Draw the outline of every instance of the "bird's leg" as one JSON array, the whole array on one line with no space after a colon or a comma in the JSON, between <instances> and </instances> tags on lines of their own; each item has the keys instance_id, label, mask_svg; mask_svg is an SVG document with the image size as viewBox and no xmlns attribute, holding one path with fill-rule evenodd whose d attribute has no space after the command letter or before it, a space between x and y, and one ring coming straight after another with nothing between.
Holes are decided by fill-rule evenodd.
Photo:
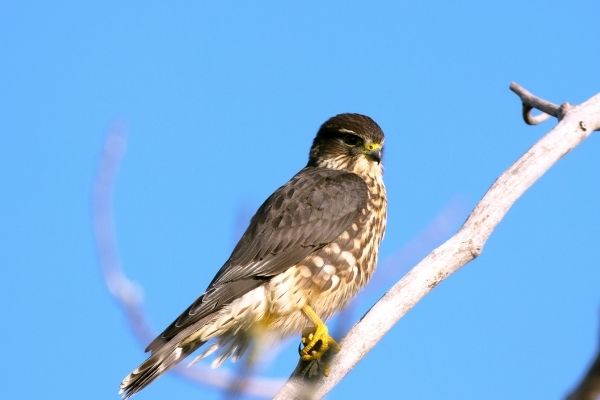
<instances>
[{"instance_id":1,"label":"bird's leg","mask_svg":"<svg viewBox=\"0 0 600 400\"><path fill-rule=\"evenodd\" d=\"M339 344L329 335L327 326L324 323L309 305L305 305L302 309L302 311L313 324L315 329L303 332L302 339L301 338L303 346L299 351L302 361L315 361L320 360L325 353L330 349L336 352L340 350Z\"/></svg>"}]
</instances>

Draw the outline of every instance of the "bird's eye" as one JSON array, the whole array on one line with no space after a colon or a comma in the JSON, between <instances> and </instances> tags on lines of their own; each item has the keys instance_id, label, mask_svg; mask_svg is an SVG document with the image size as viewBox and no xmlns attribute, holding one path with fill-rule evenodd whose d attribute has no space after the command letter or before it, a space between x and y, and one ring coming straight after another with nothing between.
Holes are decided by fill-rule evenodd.
<instances>
[{"instance_id":1,"label":"bird's eye","mask_svg":"<svg viewBox=\"0 0 600 400\"><path fill-rule=\"evenodd\" d=\"M355 135L351 134L347 134L343 136L343 140L345 144L349 145L354 147L359 145L362 144L362 139L359 137Z\"/></svg>"}]
</instances>

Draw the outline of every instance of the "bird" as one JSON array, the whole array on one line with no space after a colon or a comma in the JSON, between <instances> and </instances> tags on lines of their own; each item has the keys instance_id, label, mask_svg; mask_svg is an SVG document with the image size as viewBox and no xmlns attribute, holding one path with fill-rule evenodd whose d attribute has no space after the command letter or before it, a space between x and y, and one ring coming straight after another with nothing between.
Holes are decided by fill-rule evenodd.
<instances>
[{"instance_id":1,"label":"bird","mask_svg":"<svg viewBox=\"0 0 600 400\"><path fill-rule=\"evenodd\" d=\"M119 392L124 400L137 393L170 368L205 344L204 351L194 362L216 352L214 366L218 366L228 359L236 360L246 351L258 331L277 339L301 333L300 358L305 361L319 360L328 350L339 351L339 344L331 337L324 321L343 308L371 278L377 263L379 247L385 233L387 216L387 200L382 163L384 135L379 125L370 117L354 113L343 113L331 117L320 126L310 148L308 163L286 183L275 191L258 209L230 256L213 278L204 293L147 346L148 358L122 380Z\"/></svg>"}]
</instances>

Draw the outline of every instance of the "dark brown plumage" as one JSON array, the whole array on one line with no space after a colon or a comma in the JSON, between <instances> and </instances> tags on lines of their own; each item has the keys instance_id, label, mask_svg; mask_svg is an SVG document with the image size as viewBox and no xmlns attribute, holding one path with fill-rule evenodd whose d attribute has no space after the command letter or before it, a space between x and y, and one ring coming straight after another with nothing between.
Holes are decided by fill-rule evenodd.
<instances>
[{"instance_id":1,"label":"dark brown plumage","mask_svg":"<svg viewBox=\"0 0 600 400\"><path fill-rule=\"evenodd\" d=\"M357 114L341 114L326 121L318 131L311 148L308 165L270 196L258 210L230 257L218 272L204 293L147 347L150 357L128 376L121 383L121 393L126 398L139 391L167 369L208 341L216 342L206 352L220 350L219 363L230 357L238 358L247 346L248 333L258 329L280 337L318 325L344 306L368 280L375 267L379 243L385 230L386 208L385 190L382 179L381 155L383 142L383 132L371 118ZM303 357L312 357L312 348L308 345Z\"/></svg>"}]
</instances>

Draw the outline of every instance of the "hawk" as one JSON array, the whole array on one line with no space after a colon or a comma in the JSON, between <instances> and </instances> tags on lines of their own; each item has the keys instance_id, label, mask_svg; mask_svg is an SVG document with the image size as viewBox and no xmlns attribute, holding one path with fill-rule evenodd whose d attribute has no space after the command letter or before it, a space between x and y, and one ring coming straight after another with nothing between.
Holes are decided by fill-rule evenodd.
<instances>
[{"instance_id":1,"label":"hawk","mask_svg":"<svg viewBox=\"0 0 600 400\"><path fill-rule=\"evenodd\" d=\"M370 279L377 263L378 249L384 234L386 223L387 203L381 163L385 135L375 121L365 115L345 113L334 116L321 125L310 149L308 164L274 193L261 205L229 258L217 273L205 292L145 348L151 356L121 381L120 392L125 399L138 392L167 370L207 342L212 343L198 359L218 351L214 364L219 365L229 358L236 359L242 355L252 337L248 332L264 332L279 338L295 333L302 333L301 358L305 361L318 361L325 352L339 348L323 322L345 306Z\"/></svg>"}]
</instances>

